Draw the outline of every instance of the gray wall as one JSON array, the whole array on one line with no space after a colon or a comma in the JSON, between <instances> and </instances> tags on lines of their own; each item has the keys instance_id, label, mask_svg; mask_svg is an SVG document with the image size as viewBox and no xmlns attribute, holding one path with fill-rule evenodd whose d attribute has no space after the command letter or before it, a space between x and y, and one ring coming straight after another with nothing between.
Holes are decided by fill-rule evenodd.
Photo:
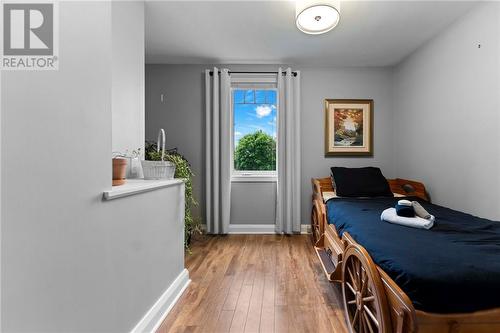
<instances>
[{"instance_id":1,"label":"gray wall","mask_svg":"<svg viewBox=\"0 0 500 333\"><path fill-rule=\"evenodd\" d=\"M276 212L276 183L274 182L257 183L253 182L232 182L231 203L231 224L275 224Z\"/></svg>"},{"instance_id":2,"label":"gray wall","mask_svg":"<svg viewBox=\"0 0 500 333\"><path fill-rule=\"evenodd\" d=\"M113 14L111 19L112 39L112 128L112 149L123 153L144 147L144 123L145 119L144 86L144 3L140 2L132 2L115 1L111 3Z\"/></svg>"},{"instance_id":3,"label":"gray wall","mask_svg":"<svg viewBox=\"0 0 500 333\"><path fill-rule=\"evenodd\" d=\"M342 69L328 68L304 68L301 72L302 82L301 151L302 183L301 187L302 223L307 225L310 221L311 201L311 185L310 181L312 177L329 177L331 166L348 166L352 167L371 166L379 166L386 177L394 177L392 149L393 141L392 86L392 72L390 68L346 68ZM374 99L374 157L324 157L324 98Z\"/></svg>"},{"instance_id":4,"label":"gray wall","mask_svg":"<svg viewBox=\"0 0 500 333\"><path fill-rule=\"evenodd\" d=\"M310 211L310 177L329 176L329 167L333 165L343 165L358 166L373 165L380 166L386 176L393 176L392 161L392 72L390 68L302 68L302 116L301 120L302 144L302 223L308 224ZM204 199L204 152L204 81L203 70L211 67L207 65L146 65L146 138L156 140L157 130L161 127L166 128L168 147L175 147L191 161L196 177L194 184L195 193L201 204L197 213L203 215ZM367 158L325 158L323 145L324 125L324 115L323 102L324 98L373 98L375 102L375 156ZM269 190L272 185L268 183L249 186L245 184L233 184L232 209L232 224L243 224L274 223L275 201L266 201L261 199L272 194ZM250 66L226 66L233 69L258 70L274 70L279 66ZM164 103L160 101L160 94L164 94ZM257 211L259 215L251 215Z\"/></svg>"},{"instance_id":5,"label":"gray wall","mask_svg":"<svg viewBox=\"0 0 500 333\"><path fill-rule=\"evenodd\" d=\"M191 164L194 173L193 192L195 197L200 203L199 207L193 210L194 216L200 216L204 210L204 177L203 173L204 167L204 94L204 75L202 78L202 72L205 66L184 66L146 65L146 93L145 133L146 139L156 142L159 128L164 128L166 132L166 144L167 148L177 147L179 152L185 156ZM161 94L165 96L161 102Z\"/></svg>"},{"instance_id":6,"label":"gray wall","mask_svg":"<svg viewBox=\"0 0 500 333\"><path fill-rule=\"evenodd\" d=\"M183 224L178 222L182 212L178 207L181 187L169 188L109 202L102 202L102 191L111 188L112 113L111 108L112 95L111 4L102 2L60 2L60 71L28 72L2 72L1 113L2 230L1 237L1 300L2 332L123 332L130 331L183 269ZM165 207L164 202L172 202L173 208Z\"/></svg>"},{"instance_id":7,"label":"gray wall","mask_svg":"<svg viewBox=\"0 0 500 333\"><path fill-rule=\"evenodd\" d=\"M437 37L425 45L395 68L394 149L395 172L398 176L422 180L426 184L434 202L485 217L500 219L500 208L498 204L500 180L500 136L500 87L499 83L500 73L500 30L500 3L484 3L475 8Z\"/></svg>"}]
</instances>

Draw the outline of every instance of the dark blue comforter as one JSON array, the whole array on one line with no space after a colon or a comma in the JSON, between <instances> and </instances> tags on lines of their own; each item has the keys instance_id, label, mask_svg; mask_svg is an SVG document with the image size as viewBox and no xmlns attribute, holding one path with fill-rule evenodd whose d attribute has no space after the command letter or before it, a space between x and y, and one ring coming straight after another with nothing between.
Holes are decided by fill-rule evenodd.
<instances>
[{"instance_id":1,"label":"dark blue comforter","mask_svg":"<svg viewBox=\"0 0 500 333\"><path fill-rule=\"evenodd\" d=\"M346 231L369 252L373 260L400 286L413 302L416 309L437 313L456 313L469 312L500 307L500 223L484 219L436 205L419 201L427 210L437 218L433 228L429 230L423 230L391 224L380 220L380 215L383 210L396 204L398 198L377 198L367 199L345 198L336 198L327 201L328 219L329 223L334 224L340 235Z\"/></svg>"}]
</instances>

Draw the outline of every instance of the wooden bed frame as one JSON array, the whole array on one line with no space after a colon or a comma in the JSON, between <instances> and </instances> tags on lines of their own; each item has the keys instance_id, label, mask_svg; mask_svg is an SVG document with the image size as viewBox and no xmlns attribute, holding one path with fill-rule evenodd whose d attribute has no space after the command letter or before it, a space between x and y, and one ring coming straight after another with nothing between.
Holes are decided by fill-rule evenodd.
<instances>
[{"instance_id":1,"label":"wooden bed frame","mask_svg":"<svg viewBox=\"0 0 500 333\"><path fill-rule=\"evenodd\" d=\"M391 332L403 333L410 332L439 333L471 333L500 332L500 308L470 313L450 314L439 314L420 311L415 309L410 299L394 281L377 265L373 261L367 251L346 232L340 237L334 226L327 223L327 212L323 197L323 192L333 192L331 178L312 179L312 205L311 224L312 236L315 249L324 271L329 281L340 283L344 301L344 311L348 327L351 332L365 333L382 332L386 333ZM392 192L401 194L415 196L430 201L424 186L421 182L399 179L388 179ZM500 295L485 295L485 297L492 297Z\"/></svg>"}]
</instances>

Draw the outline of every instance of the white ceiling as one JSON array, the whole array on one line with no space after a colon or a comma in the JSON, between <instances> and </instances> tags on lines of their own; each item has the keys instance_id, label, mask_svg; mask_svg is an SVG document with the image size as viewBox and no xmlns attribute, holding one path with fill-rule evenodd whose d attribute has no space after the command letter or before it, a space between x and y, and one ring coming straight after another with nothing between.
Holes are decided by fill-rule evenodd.
<instances>
[{"instance_id":1,"label":"white ceiling","mask_svg":"<svg viewBox=\"0 0 500 333\"><path fill-rule=\"evenodd\" d=\"M272 64L276 63L318 66L387 66L396 64L459 17L463 15L474 6L475 2L453 1L440 2L428 1L415 2L411 1L398 2L390 1L341 1L341 21L335 29L323 35L316 36L303 34L295 26L295 1L147 1L146 6L146 62L151 63L192 64L243 64L247 63Z\"/></svg>"}]
</instances>

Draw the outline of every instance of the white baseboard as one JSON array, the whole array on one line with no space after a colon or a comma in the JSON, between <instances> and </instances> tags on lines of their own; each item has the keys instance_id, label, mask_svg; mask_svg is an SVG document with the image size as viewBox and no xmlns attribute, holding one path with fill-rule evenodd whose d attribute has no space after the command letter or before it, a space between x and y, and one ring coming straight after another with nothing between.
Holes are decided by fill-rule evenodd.
<instances>
[{"instance_id":1,"label":"white baseboard","mask_svg":"<svg viewBox=\"0 0 500 333\"><path fill-rule=\"evenodd\" d=\"M275 234L275 225L273 224L230 224L229 229L229 234ZM300 234L311 234L311 226L307 224L301 224L301 229ZM201 230L206 231L206 226L204 223Z\"/></svg>"},{"instance_id":2,"label":"white baseboard","mask_svg":"<svg viewBox=\"0 0 500 333\"><path fill-rule=\"evenodd\" d=\"M273 224L230 224L228 233L231 234L275 234L275 225Z\"/></svg>"},{"instance_id":3,"label":"white baseboard","mask_svg":"<svg viewBox=\"0 0 500 333\"><path fill-rule=\"evenodd\" d=\"M150 309L131 331L131 333L155 333L161 324L187 287L191 281L189 278L189 273L187 269L184 269Z\"/></svg>"},{"instance_id":4,"label":"white baseboard","mask_svg":"<svg viewBox=\"0 0 500 333\"><path fill-rule=\"evenodd\" d=\"M310 234L311 232L311 226L307 224L301 224L301 234Z\"/></svg>"}]
</instances>

